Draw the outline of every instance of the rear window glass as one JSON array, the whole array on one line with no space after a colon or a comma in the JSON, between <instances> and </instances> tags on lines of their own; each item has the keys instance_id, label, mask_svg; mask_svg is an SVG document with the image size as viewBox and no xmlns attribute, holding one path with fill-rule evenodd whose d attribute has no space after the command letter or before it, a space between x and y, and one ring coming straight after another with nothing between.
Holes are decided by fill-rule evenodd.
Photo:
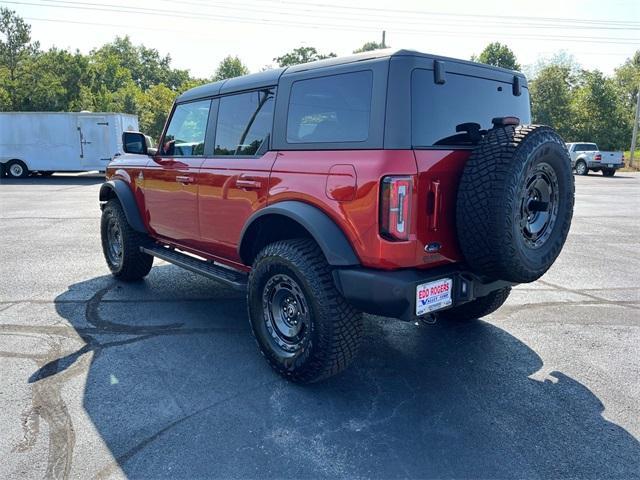
<instances>
[{"instance_id":1,"label":"rear window glass","mask_svg":"<svg viewBox=\"0 0 640 480\"><path fill-rule=\"evenodd\" d=\"M287 123L287 143L333 143L366 141L369 134L369 121L370 117L373 75L371 71L363 71L297 81L292 84L289 105Z\"/></svg>"},{"instance_id":2,"label":"rear window glass","mask_svg":"<svg viewBox=\"0 0 640 480\"><path fill-rule=\"evenodd\" d=\"M227 96L220 99L216 131L214 155L236 155L249 156L256 155L262 144L270 134L273 116L273 102L274 96L272 90L259 91Z\"/></svg>"},{"instance_id":3,"label":"rear window glass","mask_svg":"<svg viewBox=\"0 0 640 480\"><path fill-rule=\"evenodd\" d=\"M578 152L579 151L595 151L598 149L597 148L596 144L576 144L574 151Z\"/></svg>"},{"instance_id":4,"label":"rear window glass","mask_svg":"<svg viewBox=\"0 0 640 480\"><path fill-rule=\"evenodd\" d=\"M512 84L487 79L447 73L445 84L435 84L433 70L416 69L412 72L411 85L412 109L412 143L414 147L441 145L455 145L464 144L464 135L457 134L455 126L465 123L478 123L481 129L488 129L492 127L491 119L497 117L516 116L524 123L530 123L529 91L523 87L521 96L513 96Z\"/></svg>"}]
</instances>

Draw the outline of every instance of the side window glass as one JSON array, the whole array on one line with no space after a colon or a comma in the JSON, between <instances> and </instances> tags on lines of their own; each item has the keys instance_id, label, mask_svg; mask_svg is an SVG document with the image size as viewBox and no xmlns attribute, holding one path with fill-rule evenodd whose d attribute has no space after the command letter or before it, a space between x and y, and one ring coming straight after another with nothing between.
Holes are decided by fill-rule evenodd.
<instances>
[{"instance_id":1,"label":"side window glass","mask_svg":"<svg viewBox=\"0 0 640 480\"><path fill-rule=\"evenodd\" d=\"M177 105L171 119L161 146L161 155L175 157L204 156L204 144L208 118L211 102L210 100L199 101Z\"/></svg>"},{"instance_id":2,"label":"side window glass","mask_svg":"<svg viewBox=\"0 0 640 480\"><path fill-rule=\"evenodd\" d=\"M287 123L287 143L330 143L366 141L369 135L369 126L373 80L372 71L363 71L297 81L292 84L290 96Z\"/></svg>"},{"instance_id":3,"label":"side window glass","mask_svg":"<svg viewBox=\"0 0 640 480\"><path fill-rule=\"evenodd\" d=\"M259 91L227 96L220 99L216 131L214 155L230 155L251 156L256 154L270 133L273 119L274 97L274 90Z\"/></svg>"}]
</instances>

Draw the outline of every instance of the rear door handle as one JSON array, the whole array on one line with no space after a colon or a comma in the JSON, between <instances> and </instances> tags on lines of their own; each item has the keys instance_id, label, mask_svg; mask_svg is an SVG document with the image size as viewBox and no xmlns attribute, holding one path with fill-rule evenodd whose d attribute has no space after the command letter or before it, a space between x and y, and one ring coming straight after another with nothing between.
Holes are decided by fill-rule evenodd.
<instances>
[{"instance_id":1,"label":"rear door handle","mask_svg":"<svg viewBox=\"0 0 640 480\"><path fill-rule=\"evenodd\" d=\"M262 184L260 181L241 175L236 181L236 187L246 189L257 189L261 188Z\"/></svg>"},{"instance_id":2,"label":"rear door handle","mask_svg":"<svg viewBox=\"0 0 640 480\"><path fill-rule=\"evenodd\" d=\"M194 183L194 177L185 175L180 175L176 176L176 182L186 185L193 183Z\"/></svg>"}]
</instances>

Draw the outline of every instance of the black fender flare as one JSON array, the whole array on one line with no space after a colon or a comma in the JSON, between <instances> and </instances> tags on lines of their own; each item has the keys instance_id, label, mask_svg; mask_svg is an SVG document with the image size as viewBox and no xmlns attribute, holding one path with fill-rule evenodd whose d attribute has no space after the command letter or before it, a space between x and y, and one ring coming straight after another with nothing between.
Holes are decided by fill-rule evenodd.
<instances>
[{"instance_id":1,"label":"black fender flare","mask_svg":"<svg viewBox=\"0 0 640 480\"><path fill-rule=\"evenodd\" d=\"M101 185L99 196L99 201L105 202L115 195L118 199L123 209L128 222L131 227L138 232L146 234L148 233L141 216L133 193L130 187L124 180L117 179L107 181Z\"/></svg>"},{"instance_id":2,"label":"black fender flare","mask_svg":"<svg viewBox=\"0 0 640 480\"><path fill-rule=\"evenodd\" d=\"M305 229L320 247L329 265L343 267L361 265L359 260L347 238L343 232L330 217L318 208L309 204L297 201L282 201L261 209L253 214L247 221L242 229L238 251L244 262L249 239L252 235L247 235L260 219L270 215L284 216L296 222Z\"/></svg>"}]
</instances>

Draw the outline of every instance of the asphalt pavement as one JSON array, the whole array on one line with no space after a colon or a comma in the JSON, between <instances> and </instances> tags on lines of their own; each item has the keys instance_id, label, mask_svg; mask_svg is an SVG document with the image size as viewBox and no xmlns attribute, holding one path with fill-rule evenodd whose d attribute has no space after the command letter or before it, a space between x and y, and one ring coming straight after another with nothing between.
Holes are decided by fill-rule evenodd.
<instances>
[{"instance_id":1,"label":"asphalt pavement","mask_svg":"<svg viewBox=\"0 0 640 480\"><path fill-rule=\"evenodd\" d=\"M640 174L620 173L609 179L597 174L576 178L576 214L566 246L553 268L537 283L517 287L503 309L483 319L462 324L417 325L367 315L366 332L360 357L347 372L317 385L295 386L275 375L260 356L249 331L244 298L217 283L159 261L144 283L124 284L111 279L101 254L97 195L101 177L78 175L0 181L0 478L510 478L640 478Z\"/></svg>"}]
</instances>

